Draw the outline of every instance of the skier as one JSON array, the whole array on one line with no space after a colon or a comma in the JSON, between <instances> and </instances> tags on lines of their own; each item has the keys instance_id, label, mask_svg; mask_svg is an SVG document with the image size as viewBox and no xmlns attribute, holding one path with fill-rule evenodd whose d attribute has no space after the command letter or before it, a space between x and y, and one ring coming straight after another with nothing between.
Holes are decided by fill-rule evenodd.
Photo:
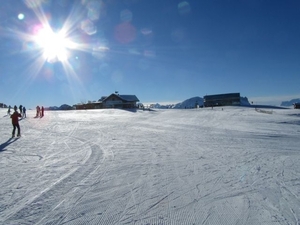
<instances>
[{"instance_id":1,"label":"skier","mask_svg":"<svg viewBox=\"0 0 300 225\"><path fill-rule=\"evenodd\" d=\"M23 105L23 118L26 118L26 109Z\"/></svg>"},{"instance_id":2,"label":"skier","mask_svg":"<svg viewBox=\"0 0 300 225\"><path fill-rule=\"evenodd\" d=\"M11 111L11 106L9 105L7 113L9 116Z\"/></svg>"},{"instance_id":3,"label":"skier","mask_svg":"<svg viewBox=\"0 0 300 225\"><path fill-rule=\"evenodd\" d=\"M40 116L40 107L38 105L36 108L36 118Z\"/></svg>"},{"instance_id":4,"label":"skier","mask_svg":"<svg viewBox=\"0 0 300 225\"><path fill-rule=\"evenodd\" d=\"M44 107L42 105L41 110L41 117L45 116L44 115Z\"/></svg>"},{"instance_id":5,"label":"skier","mask_svg":"<svg viewBox=\"0 0 300 225\"><path fill-rule=\"evenodd\" d=\"M21 136L19 122L18 117L22 117L22 116L19 112L18 114L17 107L18 106L14 106L14 112L11 116L13 128L12 134L12 138L15 137L15 133L16 127L18 131L17 132L17 137L20 137Z\"/></svg>"},{"instance_id":6,"label":"skier","mask_svg":"<svg viewBox=\"0 0 300 225\"><path fill-rule=\"evenodd\" d=\"M22 115L23 110L22 109L22 105L19 106L20 114Z\"/></svg>"}]
</instances>

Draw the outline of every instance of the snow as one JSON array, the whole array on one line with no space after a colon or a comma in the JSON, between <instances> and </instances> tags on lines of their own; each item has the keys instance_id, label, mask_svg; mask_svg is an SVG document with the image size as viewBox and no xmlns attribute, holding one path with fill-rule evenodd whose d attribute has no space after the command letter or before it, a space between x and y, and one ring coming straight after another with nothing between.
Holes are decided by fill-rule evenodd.
<instances>
[{"instance_id":1,"label":"snow","mask_svg":"<svg viewBox=\"0 0 300 225\"><path fill-rule=\"evenodd\" d=\"M146 111L139 110L135 112L113 109L82 111L46 111L44 118L34 118L35 112L28 109L27 118L20 121L22 137L18 139L10 139L12 127L5 109L0 109L1 134L0 139L0 170L1 174L0 189L0 224L65 224L69 225L82 224L173 224L256 224L300 224L300 149L300 111L295 109L274 109L269 113L245 107L200 108L198 109L177 109Z\"/></svg>"}]
</instances>

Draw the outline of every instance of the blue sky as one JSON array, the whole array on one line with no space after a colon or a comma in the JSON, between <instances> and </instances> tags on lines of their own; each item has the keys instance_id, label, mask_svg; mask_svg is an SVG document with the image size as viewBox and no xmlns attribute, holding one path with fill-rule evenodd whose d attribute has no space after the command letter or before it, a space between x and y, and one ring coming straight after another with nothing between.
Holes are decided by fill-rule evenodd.
<instances>
[{"instance_id":1,"label":"blue sky","mask_svg":"<svg viewBox=\"0 0 300 225\"><path fill-rule=\"evenodd\" d=\"M271 0L192 0L183 1L177 0L152 1L147 0L92 0L12 0L0 2L0 102L11 105L23 105L33 109L36 105L57 106L97 100L116 91L122 94L134 94L144 103L181 102L191 97L232 92L239 92L255 103L278 104L282 101L300 97L300 2L296 0L275 1ZM64 31L65 37L71 44L63 46L68 55L62 60L58 57L51 59L45 55L45 43L38 43L36 37L40 28L48 26L56 33ZM52 42L50 49L57 49Z\"/></svg>"}]
</instances>

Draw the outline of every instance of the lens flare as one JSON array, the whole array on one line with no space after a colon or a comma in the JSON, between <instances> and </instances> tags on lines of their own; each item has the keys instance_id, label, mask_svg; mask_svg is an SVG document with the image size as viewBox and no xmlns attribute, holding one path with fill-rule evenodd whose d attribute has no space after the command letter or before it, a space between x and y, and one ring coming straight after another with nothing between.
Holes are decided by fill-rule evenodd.
<instances>
[{"instance_id":1,"label":"lens flare","mask_svg":"<svg viewBox=\"0 0 300 225\"><path fill-rule=\"evenodd\" d=\"M26 16L22 13L20 13L19 15L18 13L18 18L19 20L23 20L25 17Z\"/></svg>"},{"instance_id":2,"label":"lens flare","mask_svg":"<svg viewBox=\"0 0 300 225\"><path fill-rule=\"evenodd\" d=\"M191 10L191 6L190 5L187 1L182 1L184 2L180 2L178 5L178 11L180 15L185 15L189 14Z\"/></svg>"},{"instance_id":3,"label":"lens flare","mask_svg":"<svg viewBox=\"0 0 300 225\"><path fill-rule=\"evenodd\" d=\"M85 33L89 35L93 35L93 34L97 33L97 29L93 22L91 20L87 19L81 22L81 28Z\"/></svg>"},{"instance_id":4,"label":"lens flare","mask_svg":"<svg viewBox=\"0 0 300 225\"><path fill-rule=\"evenodd\" d=\"M127 44L134 41L136 39L137 33L136 29L131 23L125 22L123 23L122 23L117 26L116 26L114 35L116 40L120 43L125 44Z\"/></svg>"},{"instance_id":5,"label":"lens flare","mask_svg":"<svg viewBox=\"0 0 300 225\"><path fill-rule=\"evenodd\" d=\"M133 17L133 15L131 11L126 9L122 11L121 10L120 17L121 21L124 22L131 22Z\"/></svg>"}]
</instances>

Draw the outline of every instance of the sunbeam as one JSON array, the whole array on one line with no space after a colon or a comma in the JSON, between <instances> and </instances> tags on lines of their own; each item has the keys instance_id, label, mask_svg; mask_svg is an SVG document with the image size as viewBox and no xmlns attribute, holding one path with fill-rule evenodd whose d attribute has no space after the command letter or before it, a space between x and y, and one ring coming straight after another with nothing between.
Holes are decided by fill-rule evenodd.
<instances>
[{"instance_id":1,"label":"sunbeam","mask_svg":"<svg viewBox=\"0 0 300 225\"><path fill-rule=\"evenodd\" d=\"M86 9L79 4L74 4L65 18L57 23L57 20L43 8L42 3L36 4L30 4L34 2L26 1L27 7L31 10L32 14L28 13L19 13L14 27L0 27L6 29L1 35L22 42L21 48L17 51L11 51L10 55L20 53L26 56L21 63L27 66L23 71L25 79L23 83L22 88L17 91L20 92L28 90L35 80L40 78L45 80L52 84L58 84L58 81L62 85L61 81L67 81L67 84L74 96L76 92L82 92L86 95L87 90L84 84L86 77L85 71L87 66L85 57L78 57L78 52L83 52L89 54L98 60L102 59L108 51L107 42L103 43L98 39L93 39L94 32L90 34L85 30L89 30L83 22L85 20ZM61 64L63 70L55 71L56 65Z\"/></svg>"}]
</instances>

